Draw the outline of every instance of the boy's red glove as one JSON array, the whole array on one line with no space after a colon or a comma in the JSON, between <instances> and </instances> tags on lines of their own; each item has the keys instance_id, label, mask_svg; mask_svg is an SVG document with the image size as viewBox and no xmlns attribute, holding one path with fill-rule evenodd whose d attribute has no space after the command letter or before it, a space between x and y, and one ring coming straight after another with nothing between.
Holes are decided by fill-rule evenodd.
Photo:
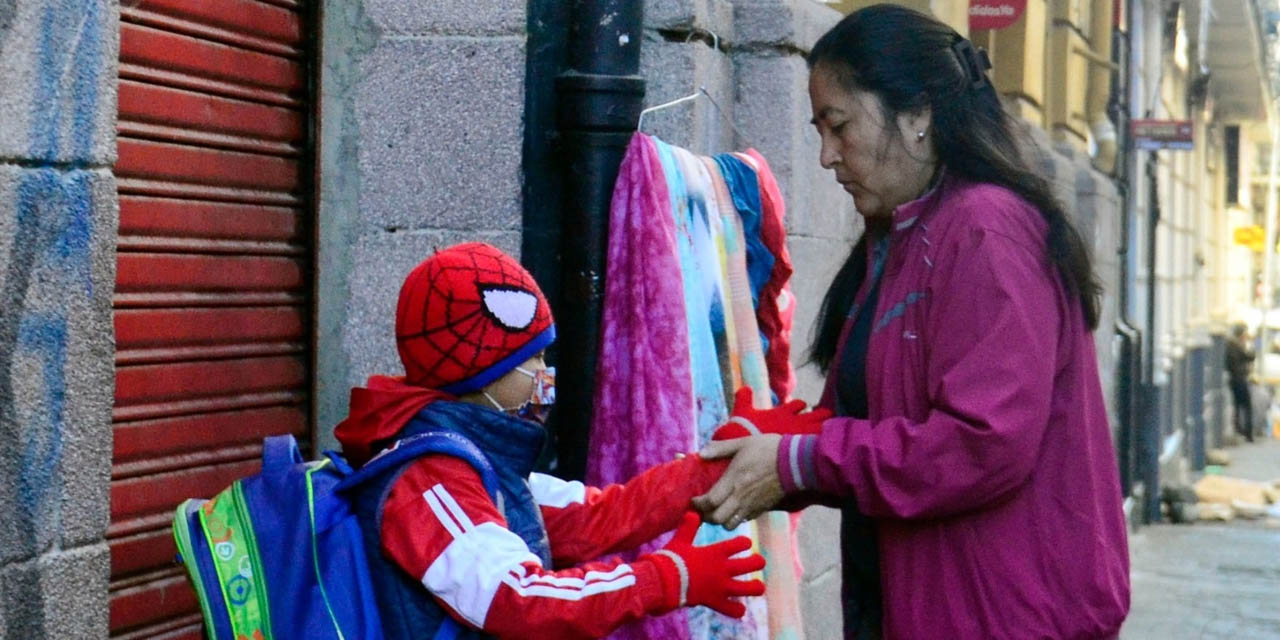
<instances>
[{"instance_id":1,"label":"boy's red glove","mask_svg":"<svg viewBox=\"0 0 1280 640\"><path fill-rule=\"evenodd\" d=\"M739 580L737 576L764 569L765 559L758 553L739 558L731 557L751 548L751 540L745 536L739 536L706 546L694 546L693 541L700 522L699 516L694 512L688 512L673 537L664 548L648 556L657 568L663 584L669 610L684 606L704 605L727 616L741 619L746 610L744 603L730 598L763 595L765 586L761 580Z\"/></svg>"},{"instance_id":2,"label":"boy's red glove","mask_svg":"<svg viewBox=\"0 0 1280 640\"><path fill-rule=\"evenodd\" d=\"M741 387L736 391L734 406L730 419L713 433L712 440L723 440L762 434L801 435L820 433L824 421L832 417L832 412L826 409L816 409L806 412L807 404L802 400L794 399L782 405L769 409L754 409L753 404L753 395L750 387Z\"/></svg>"}]
</instances>

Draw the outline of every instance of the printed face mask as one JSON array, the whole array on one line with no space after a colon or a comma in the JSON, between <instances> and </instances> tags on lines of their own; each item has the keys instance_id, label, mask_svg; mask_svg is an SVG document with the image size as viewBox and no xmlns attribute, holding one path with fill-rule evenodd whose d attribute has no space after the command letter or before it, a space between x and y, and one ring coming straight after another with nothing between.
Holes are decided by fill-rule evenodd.
<instances>
[{"instance_id":1,"label":"printed face mask","mask_svg":"<svg viewBox=\"0 0 1280 640\"><path fill-rule=\"evenodd\" d=\"M517 407L512 408L504 407L499 403L486 391L482 392L486 399L498 409L519 418L544 424L555 401L555 367L547 367L535 372L517 366L515 370L533 379L533 383L530 398Z\"/></svg>"}]
</instances>

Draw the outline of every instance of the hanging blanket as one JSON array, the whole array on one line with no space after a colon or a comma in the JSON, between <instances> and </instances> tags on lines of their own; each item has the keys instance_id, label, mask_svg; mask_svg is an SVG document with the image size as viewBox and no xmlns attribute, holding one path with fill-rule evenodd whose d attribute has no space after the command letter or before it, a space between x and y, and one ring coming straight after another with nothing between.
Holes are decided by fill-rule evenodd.
<instances>
[{"instance_id":1,"label":"hanging blanket","mask_svg":"<svg viewBox=\"0 0 1280 640\"><path fill-rule=\"evenodd\" d=\"M633 137L619 172L612 200L601 347L586 480L597 485L621 482L682 452L696 450L727 417L735 389L744 384L754 389L758 401L767 407L772 378L760 330L772 348L777 332L758 320L762 308L778 301L770 286L790 276L784 249L775 245L782 222L772 176L755 181L760 164L732 156L702 158L639 133ZM790 640L801 637L797 600L798 590L785 515L771 514L732 531L703 525L696 540L704 545L740 534L750 535L770 563L765 573L767 596L747 599L748 614L736 621L701 607L625 626L610 637L621 640L655 638L683 640L756 639ZM643 548L651 551L666 541L661 538ZM752 228L744 234L744 217Z\"/></svg>"},{"instance_id":2,"label":"hanging blanket","mask_svg":"<svg viewBox=\"0 0 1280 640\"><path fill-rule=\"evenodd\" d=\"M738 178L726 180L725 176L741 176L740 170L746 168L738 158L726 154L703 160L711 172L719 204L724 233L725 275L730 304L742 383L752 389L757 408L767 408L771 403L768 371L760 339L747 265L747 252L742 215L734 202L751 202L751 197L744 195L734 197L733 190L758 190L758 182ZM765 572L766 591L768 602L769 637L773 640L789 640L800 638L803 633L798 600L799 586L793 558L790 520L783 512L767 512L756 521L760 548L769 563ZM760 194L753 194L757 203Z\"/></svg>"},{"instance_id":3,"label":"hanging blanket","mask_svg":"<svg viewBox=\"0 0 1280 640\"><path fill-rule=\"evenodd\" d=\"M688 323L671 211L673 195L682 200L682 188L675 184L671 193L653 139L638 133L631 141L619 171L611 206L602 332L586 480L596 486L622 482L679 454L694 450L694 410L690 371ZM618 630L612 637L620 639L667 638L682 640L690 638L688 619L683 610L665 616L646 619ZM641 549L648 552L662 546L667 535Z\"/></svg>"},{"instance_id":4,"label":"hanging blanket","mask_svg":"<svg viewBox=\"0 0 1280 640\"><path fill-rule=\"evenodd\" d=\"M765 159L753 148L740 156L756 168L762 199L762 217L761 234L763 242L774 258L772 273L760 293L760 302L757 308L757 318L767 342L765 349L771 388L780 403L788 400L795 387L796 379L790 360L792 330L795 306L789 281L794 272L786 243L785 218L785 204L775 177Z\"/></svg>"}]
</instances>

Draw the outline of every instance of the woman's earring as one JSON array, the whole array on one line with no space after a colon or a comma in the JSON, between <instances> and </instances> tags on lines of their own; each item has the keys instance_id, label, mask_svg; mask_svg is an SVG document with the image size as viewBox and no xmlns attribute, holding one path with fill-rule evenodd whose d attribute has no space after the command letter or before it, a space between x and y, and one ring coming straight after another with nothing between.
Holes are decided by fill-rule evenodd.
<instances>
[{"instance_id":1,"label":"woman's earring","mask_svg":"<svg viewBox=\"0 0 1280 640\"><path fill-rule=\"evenodd\" d=\"M923 141L925 137L925 131L923 130L919 130L916 137L918 141Z\"/></svg>"}]
</instances>

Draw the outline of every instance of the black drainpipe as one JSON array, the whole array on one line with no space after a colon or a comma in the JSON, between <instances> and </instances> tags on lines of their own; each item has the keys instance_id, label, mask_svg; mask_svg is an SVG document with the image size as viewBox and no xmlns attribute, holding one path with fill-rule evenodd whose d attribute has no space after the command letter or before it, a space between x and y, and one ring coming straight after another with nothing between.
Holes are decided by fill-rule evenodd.
<instances>
[{"instance_id":1,"label":"black drainpipe","mask_svg":"<svg viewBox=\"0 0 1280 640\"><path fill-rule=\"evenodd\" d=\"M558 460L554 471L564 478L581 479L585 472L603 299L609 208L619 166L643 106L645 83L639 72L643 17L643 0L572 0L566 49L568 68L555 79L558 100L559 164L564 181L560 231L561 278L556 313L559 337L556 421L554 427Z\"/></svg>"},{"instance_id":2,"label":"black drainpipe","mask_svg":"<svg viewBox=\"0 0 1280 640\"><path fill-rule=\"evenodd\" d=\"M1129 79L1131 72L1131 38L1132 20L1130 16L1124 29L1113 29L1112 61L1120 67L1120 72L1113 75L1108 113L1119 134L1115 181L1121 205L1121 235L1117 253L1120 266L1116 331L1121 345L1116 371L1117 412L1120 422L1117 444L1122 496L1132 496L1138 482L1136 437L1141 426L1142 334L1128 315L1131 297L1129 284L1133 276L1130 261L1132 241L1130 194L1132 183L1130 161L1132 142L1130 127Z\"/></svg>"},{"instance_id":3,"label":"black drainpipe","mask_svg":"<svg viewBox=\"0 0 1280 640\"><path fill-rule=\"evenodd\" d=\"M567 66L566 45L570 15L568 4L560 0L528 0L523 158L522 163L523 182L522 186L523 212L521 262L534 276L558 317L563 307L560 292L560 249L563 182L557 162L558 133L556 129L557 94L554 80ZM551 362L557 362L558 348L553 344L549 354Z\"/></svg>"},{"instance_id":4,"label":"black drainpipe","mask_svg":"<svg viewBox=\"0 0 1280 640\"><path fill-rule=\"evenodd\" d=\"M1161 216L1157 178L1157 160L1155 152L1145 152L1145 166L1139 169L1136 157L1131 166L1129 155L1135 153L1129 119L1132 112L1130 83L1136 21L1133 7L1125 7L1123 92L1113 91L1113 96L1124 95L1123 104L1112 105L1122 142L1117 156L1124 158L1122 179L1118 181L1125 198L1124 225L1122 233L1122 280L1126 285L1122 287L1117 330L1124 344L1119 371L1119 393L1122 403L1121 414L1124 421L1119 444L1122 481L1126 494L1137 498L1139 484L1142 492L1134 510L1139 519L1147 523L1160 521L1159 455L1162 442L1160 389L1155 384L1156 295L1158 290L1156 269L1157 227ZM1134 323L1139 320L1128 316L1130 297L1127 283L1133 278L1136 286L1136 274L1131 272L1128 257L1130 246L1139 240L1130 233L1132 218L1137 212L1130 208L1128 195L1132 193L1140 171L1145 170L1149 198L1148 222L1145 239L1147 280L1146 335ZM1122 49L1113 44L1113 56ZM1144 38L1155 37L1144 32Z\"/></svg>"},{"instance_id":5,"label":"black drainpipe","mask_svg":"<svg viewBox=\"0 0 1280 640\"><path fill-rule=\"evenodd\" d=\"M1155 523L1161 520L1160 508L1159 461L1162 443L1162 412L1171 410L1160 402L1160 390L1156 383L1155 340L1158 334L1156 330L1157 284L1157 264L1156 255L1158 223L1161 217L1156 152L1147 152L1146 173L1149 192L1149 210L1147 234L1147 269L1148 273L1147 328L1149 332L1144 360L1144 386L1143 419L1137 440L1141 473L1144 486L1143 506L1144 520L1148 523Z\"/></svg>"}]
</instances>

